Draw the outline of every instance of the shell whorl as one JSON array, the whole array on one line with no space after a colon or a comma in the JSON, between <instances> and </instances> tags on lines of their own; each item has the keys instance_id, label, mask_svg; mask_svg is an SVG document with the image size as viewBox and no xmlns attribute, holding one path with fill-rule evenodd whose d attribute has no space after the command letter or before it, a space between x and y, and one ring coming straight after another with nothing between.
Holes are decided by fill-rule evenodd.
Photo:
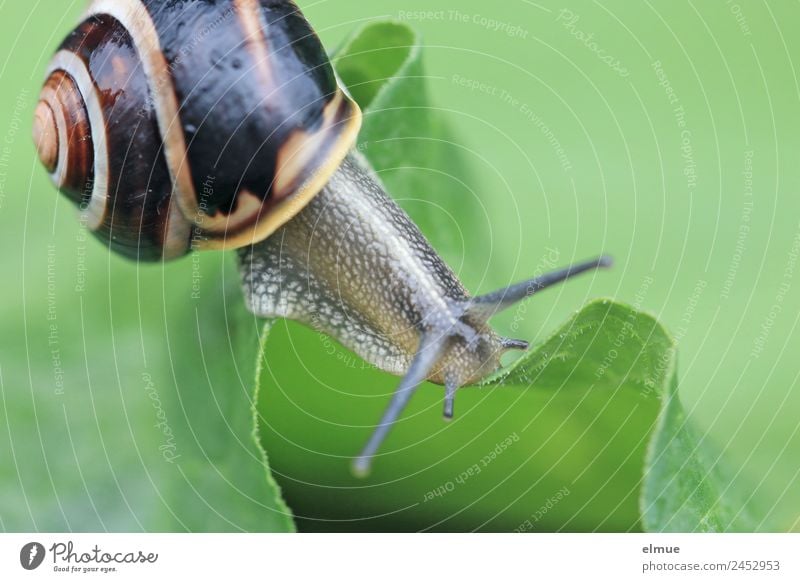
<instances>
[{"instance_id":1,"label":"shell whorl","mask_svg":"<svg viewBox=\"0 0 800 582\"><path fill-rule=\"evenodd\" d=\"M188 0L94 0L83 22L63 42L51 63L35 115L33 133L39 156L57 187L82 208L87 226L115 251L143 261L179 257L193 248L236 248L263 240L295 215L322 189L351 148L360 125L360 110L338 82L317 37L292 1L226 0L211 3Z\"/></svg>"},{"instance_id":2,"label":"shell whorl","mask_svg":"<svg viewBox=\"0 0 800 582\"><path fill-rule=\"evenodd\" d=\"M86 76L78 69L69 74L62 69L73 65L72 54L63 55L59 55L52 61L61 67L51 72L43 89L35 112L34 135L40 157L56 183L61 188L77 203L82 204L85 198L90 198L94 181L94 144L101 145L102 138L92 139L89 115L82 91L78 84Z\"/></svg>"}]
</instances>

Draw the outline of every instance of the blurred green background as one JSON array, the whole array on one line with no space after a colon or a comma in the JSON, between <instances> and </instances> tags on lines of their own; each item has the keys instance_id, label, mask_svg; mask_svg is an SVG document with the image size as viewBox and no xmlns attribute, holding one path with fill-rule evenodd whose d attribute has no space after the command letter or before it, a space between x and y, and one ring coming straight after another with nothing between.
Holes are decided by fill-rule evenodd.
<instances>
[{"instance_id":1,"label":"blurred green background","mask_svg":"<svg viewBox=\"0 0 800 582\"><path fill-rule=\"evenodd\" d=\"M759 501L763 513L759 528L800 528L800 462L798 352L800 186L800 89L795 62L800 43L794 32L800 5L759 2L563 2L441 0L433 10L428 2L377 0L368 3L329 0L299 3L329 49L334 49L358 25L388 17L404 21L423 33L427 81L434 105L448 117L474 186L464 204L479 211L478 227L465 231L459 217L446 215L433 190L402 202L413 212L437 214L445 232L428 233L436 243L451 238L443 252L471 291L487 291L528 275L552 249L563 263L608 251L618 259L615 271L560 288L531 301L521 321L498 317L498 330L532 340L542 339L588 299L606 295L654 313L680 341L680 391L688 414L730 462L730 489ZM203 461L225 458L210 442L191 467L165 467L146 374L155 381L171 422L202 443L204 404L225 433L225 409L214 396L225 389L247 396L248 375L233 375L230 387L211 384L204 352L190 352L185 344L200 322L183 316L200 271L206 300L225 310L216 282L236 277L229 261L214 253L164 266L135 266L115 258L82 233L66 200L58 198L35 157L29 136L30 120L47 59L84 9L83 0L0 3L0 149L1 259L0 414L0 529L249 529L246 518L221 515L205 523L163 520L170 507L169 482L207 471ZM316 448L331 438L326 427L369 420L385 402L378 397L356 421L343 409L324 408L314 391L335 395L344 392L386 394L397 380L374 373L345 371L353 363L312 333L280 323L269 341L265 378L280 388L264 395L264 439L290 506L309 519L306 527L327 528L313 518L337 519L354 508L342 507L336 488L354 487L326 470L346 472L348 447ZM397 515L385 528L426 528L400 498L365 510ZM440 393L427 392L417 409L437 417ZM586 521L578 529L634 527L627 516L618 522ZM569 515L577 515L591 490L571 490ZM426 482L443 484L453 477L450 467L431 468ZM464 488L453 503L464 508L486 492ZM537 510L536 504L502 520L508 530ZM254 496L221 476L220 486L247 500ZM382 484L417 469L399 462L398 474L376 474ZM502 425L486 442L492 445L515 430ZM495 410L505 410L510 396L490 394ZM540 497L542 505L559 490L555 480ZM466 395L460 410L472 410L479 397ZM482 524L467 519L451 527L469 530ZM496 469L513 471L512 456ZM199 495L213 511L214 497ZM369 432L361 425L353 443ZM233 349L223 341L215 354ZM422 490L407 494L420 501Z\"/></svg>"}]
</instances>

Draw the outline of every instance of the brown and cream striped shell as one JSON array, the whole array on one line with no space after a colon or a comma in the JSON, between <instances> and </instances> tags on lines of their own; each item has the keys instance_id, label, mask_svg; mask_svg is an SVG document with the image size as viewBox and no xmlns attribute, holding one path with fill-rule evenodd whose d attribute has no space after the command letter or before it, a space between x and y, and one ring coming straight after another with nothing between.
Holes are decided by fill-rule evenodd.
<instances>
[{"instance_id":1,"label":"brown and cream striped shell","mask_svg":"<svg viewBox=\"0 0 800 582\"><path fill-rule=\"evenodd\" d=\"M193 248L236 248L260 242L298 213L326 184L353 145L362 118L359 109L339 83L317 36L291 0L94 0L81 24L65 39L50 64L34 122L34 139L41 159L58 188L80 207L89 228L115 251L138 260L158 260L179 257Z\"/></svg>"}]
</instances>

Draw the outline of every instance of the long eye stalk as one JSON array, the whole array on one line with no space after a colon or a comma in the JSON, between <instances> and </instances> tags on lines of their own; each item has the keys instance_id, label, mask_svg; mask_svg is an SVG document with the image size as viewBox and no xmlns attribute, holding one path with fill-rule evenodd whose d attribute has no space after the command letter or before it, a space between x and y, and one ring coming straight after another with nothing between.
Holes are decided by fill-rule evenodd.
<instances>
[{"instance_id":1,"label":"long eye stalk","mask_svg":"<svg viewBox=\"0 0 800 582\"><path fill-rule=\"evenodd\" d=\"M469 309L471 313L482 316L487 319L523 300L547 288L580 274L600 268L609 268L614 265L612 258L608 256L600 256L598 258L580 263L515 284L503 289L481 296L473 298Z\"/></svg>"}]
</instances>

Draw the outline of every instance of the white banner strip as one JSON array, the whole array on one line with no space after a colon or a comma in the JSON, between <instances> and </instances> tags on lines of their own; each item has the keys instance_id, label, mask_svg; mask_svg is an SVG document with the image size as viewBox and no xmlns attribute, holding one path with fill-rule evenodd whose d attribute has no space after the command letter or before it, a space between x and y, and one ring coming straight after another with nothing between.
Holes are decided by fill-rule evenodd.
<instances>
[{"instance_id":1,"label":"white banner strip","mask_svg":"<svg viewBox=\"0 0 800 582\"><path fill-rule=\"evenodd\" d=\"M385 581L446 580L614 580L741 580L800 581L800 534L526 534L85 534L1 534L0 539L0 580L194 580L252 580Z\"/></svg>"}]
</instances>

